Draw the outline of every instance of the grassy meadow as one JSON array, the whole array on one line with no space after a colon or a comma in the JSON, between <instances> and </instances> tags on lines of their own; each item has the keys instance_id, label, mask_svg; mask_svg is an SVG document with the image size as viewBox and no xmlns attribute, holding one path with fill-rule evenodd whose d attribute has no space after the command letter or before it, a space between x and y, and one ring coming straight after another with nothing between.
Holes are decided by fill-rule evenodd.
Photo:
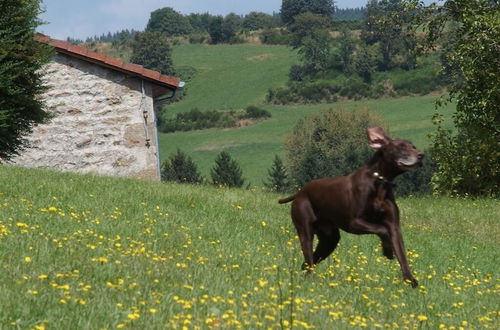
<instances>
[{"instance_id":1,"label":"grassy meadow","mask_svg":"<svg viewBox=\"0 0 500 330\"><path fill-rule=\"evenodd\" d=\"M298 105L281 106L264 104L267 89L284 85L288 79L288 72L291 65L297 62L297 55L288 46L244 45L179 45L174 47L173 58L178 68L193 67L196 72L191 80L187 82L187 95L182 101L166 106L167 116L197 108L202 110L221 110L242 109L250 105L257 105L267 110L272 114L271 118L242 128L222 129L213 129L163 134L159 135L160 157L163 162L179 148L191 156L197 164L202 175L210 180L210 170L213 166L215 158L220 151L227 150L240 165L247 184L259 187L266 179L275 154L283 156L283 142L299 120L310 114L329 109L367 107L380 115L385 125L394 136L409 139L424 150L429 144L428 133L435 131L431 119L435 111L435 95L338 102L330 104ZM454 105L450 104L440 110L449 120L454 109Z\"/></svg>"},{"instance_id":2,"label":"grassy meadow","mask_svg":"<svg viewBox=\"0 0 500 330\"><path fill-rule=\"evenodd\" d=\"M433 197L402 199L400 204L405 242L411 266L421 286L415 290L402 281L398 263L383 258L377 237L343 234L338 250L307 276L299 271L302 258L297 238L289 216L289 205L276 204L278 196L258 190L238 190L115 179L0 166L0 329L154 329L165 328L208 329L232 328L333 329L358 328L452 329L498 328L500 324L498 259L500 205L498 200L479 199L474 200Z\"/></svg>"}]
</instances>

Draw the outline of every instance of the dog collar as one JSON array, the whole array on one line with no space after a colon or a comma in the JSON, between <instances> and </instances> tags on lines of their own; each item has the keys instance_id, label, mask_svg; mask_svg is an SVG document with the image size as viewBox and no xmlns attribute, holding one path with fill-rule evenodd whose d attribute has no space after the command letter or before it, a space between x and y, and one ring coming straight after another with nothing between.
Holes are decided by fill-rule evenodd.
<instances>
[{"instance_id":1,"label":"dog collar","mask_svg":"<svg viewBox=\"0 0 500 330\"><path fill-rule=\"evenodd\" d=\"M384 176L380 175L381 174L377 172L373 172L373 176L376 180L376 181L380 182L385 185L392 187L394 187L397 185L392 182L386 179Z\"/></svg>"}]
</instances>

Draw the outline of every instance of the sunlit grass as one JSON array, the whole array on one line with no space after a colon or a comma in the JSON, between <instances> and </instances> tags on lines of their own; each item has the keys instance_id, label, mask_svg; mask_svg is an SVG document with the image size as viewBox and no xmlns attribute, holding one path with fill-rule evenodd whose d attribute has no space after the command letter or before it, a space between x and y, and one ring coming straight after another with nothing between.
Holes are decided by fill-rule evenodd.
<instances>
[{"instance_id":1,"label":"sunlit grass","mask_svg":"<svg viewBox=\"0 0 500 330\"><path fill-rule=\"evenodd\" d=\"M438 95L416 96L355 101L341 101L329 104L286 105L282 106L265 104L265 97L269 88L275 88L287 84L290 65L298 62L296 53L290 47L263 45L244 44L240 45L178 45L174 47L173 58L175 65L181 68L194 68L196 72L186 85L187 95L179 102L167 105L164 110L167 117L196 108L202 111L211 110L238 110L254 105L264 108L272 114L272 118L243 128L227 129L212 129L159 135L160 155L162 162L179 148L193 158L203 175L209 179L209 174L218 153L223 150L229 151L234 159L239 162L245 178L250 185L260 187L267 178L268 171L276 154L284 156L283 143L299 120L316 112L330 109L362 107L369 108L381 116L386 128L396 137L409 139L420 148L427 149L430 143L428 135L436 130L431 121L435 111L435 101ZM449 120L454 110L454 103L440 110ZM444 126L451 127L451 120Z\"/></svg>"},{"instance_id":2,"label":"sunlit grass","mask_svg":"<svg viewBox=\"0 0 500 330\"><path fill-rule=\"evenodd\" d=\"M184 186L0 167L0 328L42 329L87 328L183 328L193 329L220 328L341 328L356 327L379 328L498 328L498 248L500 206L497 200L456 200L434 197L401 200L402 225L410 264L422 286L415 290L402 281L397 262L384 259L376 237L343 234L338 250L308 277L299 271L302 258L287 206L276 204L278 196L257 190L236 190L194 186Z\"/></svg>"}]
</instances>

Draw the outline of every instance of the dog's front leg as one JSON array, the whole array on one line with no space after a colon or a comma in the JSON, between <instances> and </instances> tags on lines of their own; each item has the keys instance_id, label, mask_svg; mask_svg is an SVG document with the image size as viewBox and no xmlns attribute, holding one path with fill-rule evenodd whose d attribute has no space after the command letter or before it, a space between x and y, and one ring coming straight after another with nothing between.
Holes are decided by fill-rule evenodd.
<instances>
[{"instance_id":1,"label":"dog's front leg","mask_svg":"<svg viewBox=\"0 0 500 330\"><path fill-rule=\"evenodd\" d=\"M412 274L406 257L402 235L400 227L399 215L399 211L396 204L391 202L386 203L387 218L385 222L389 230L390 237L392 244L393 250L400 264L404 279L410 282L413 288L418 287L418 281L414 278Z\"/></svg>"}]
</instances>

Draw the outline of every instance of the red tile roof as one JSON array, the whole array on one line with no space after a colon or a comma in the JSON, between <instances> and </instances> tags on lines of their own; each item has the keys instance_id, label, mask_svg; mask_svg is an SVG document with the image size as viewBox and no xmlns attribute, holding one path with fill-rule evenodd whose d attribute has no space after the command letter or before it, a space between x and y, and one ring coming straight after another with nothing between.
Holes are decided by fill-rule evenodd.
<instances>
[{"instance_id":1,"label":"red tile roof","mask_svg":"<svg viewBox=\"0 0 500 330\"><path fill-rule=\"evenodd\" d=\"M59 52L78 57L82 59L126 73L135 76L141 77L151 82L156 85L170 89L175 89L179 88L181 82L179 78L168 76L152 70L144 68L143 66L131 63L128 63L116 58L92 51L84 47L72 44L64 41L53 39L48 36L41 34L37 34L36 39L37 41L46 43L54 47Z\"/></svg>"}]
</instances>

